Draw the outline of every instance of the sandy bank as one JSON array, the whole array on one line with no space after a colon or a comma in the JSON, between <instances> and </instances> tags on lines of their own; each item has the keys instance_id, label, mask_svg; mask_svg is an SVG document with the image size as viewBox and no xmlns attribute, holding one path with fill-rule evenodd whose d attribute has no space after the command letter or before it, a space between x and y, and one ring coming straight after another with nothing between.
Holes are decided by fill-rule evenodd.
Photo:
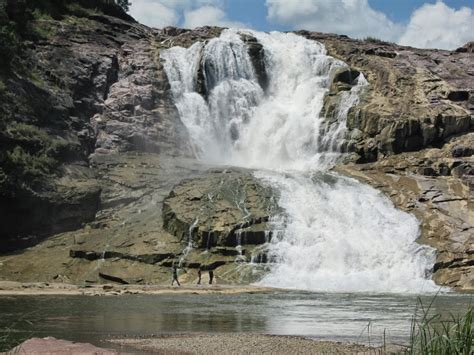
<instances>
[{"instance_id":1,"label":"sandy bank","mask_svg":"<svg viewBox=\"0 0 474 355\"><path fill-rule=\"evenodd\" d=\"M364 345L325 341L317 341L301 337L293 336L276 336L272 335L236 333L224 334L194 333L196 334L183 334L162 336L150 338L112 339L109 342L126 347L127 350L134 349L141 351L148 351L161 354L332 354L336 353L351 354L379 354L381 349L371 348Z\"/></svg>"},{"instance_id":2,"label":"sandy bank","mask_svg":"<svg viewBox=\"0 0 474 355\"><path fill-rule=\"evenodd\" d=\"M180 286L150 285L127 285L105 284L81 285L76 285L61 283L47 283L43 282L35 283L25 283L10 281L0 281L0 296L23 295L29 295L33 296L40 295L75 295L98 296L108 296L134 294L147 294L151 295L170 294L227 294L250 293L264 293L275 292L275 289L270 288L258 287L249 285L245 286L223 285L184 285Z\"/></svg>"},{"instance_id":3,"label":"sandy bank","mask_svg":"<svg viewBox=\"0 0 474 355\"><path fill-rule=\"evenodd\" d=\"M293 354L356 354L363 355L382 354L388 352L395 352L403 350L399 347L379 348L369 347L364 345L329 341L318 341L302 337L241 333L217 333L213 334L205 333L196 333L192 334L176 334L145 338L108 339L109 346L97 347L91 344L74 342L51 337L41 338L31 338L13 348L9 353L22 354L42 353L67 354L75 353L88 354L121 354L148 353L181 355L186 354Z\"/></svg>"}]
</instances>

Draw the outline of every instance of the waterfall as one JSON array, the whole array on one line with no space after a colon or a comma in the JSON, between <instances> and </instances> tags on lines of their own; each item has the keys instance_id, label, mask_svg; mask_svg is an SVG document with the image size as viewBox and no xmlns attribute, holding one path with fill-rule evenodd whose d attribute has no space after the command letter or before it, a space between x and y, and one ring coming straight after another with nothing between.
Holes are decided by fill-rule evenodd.
<instances>
[{"instance_id":1,"label":"waterfall","mask_svg":"<svg viewBox=\"0 0 474 355\"><path fill-rule=\"evenodd\" d=\"M437 288L427 275L434 262L434 250L415 242L419 234L419 225L414 217L396 209L386 197L372 188L328 171L341 156L341 147L346 136L346 119L349 109L358 102L359 95L368 84L362 73L350 91L343 92L334 122L322 116L323 101L336 70L347 65L343 62L327 55L323 44L290 33L243 31L229 29L222 32L221 36L204 43L197 43L187 49L176 47L163 51L161 55L180 116L189 132L196 156L207 163L240 166L254 169L256 177L280 193L279 205L284 212L272 220L273 238L269 243L270 272L259 283L269 286L336 292L417 292L432 291ZM266 73L269 79L268 87L261 88L243 36L255 37L264 48Z\"/></svg>"}]
</instances>

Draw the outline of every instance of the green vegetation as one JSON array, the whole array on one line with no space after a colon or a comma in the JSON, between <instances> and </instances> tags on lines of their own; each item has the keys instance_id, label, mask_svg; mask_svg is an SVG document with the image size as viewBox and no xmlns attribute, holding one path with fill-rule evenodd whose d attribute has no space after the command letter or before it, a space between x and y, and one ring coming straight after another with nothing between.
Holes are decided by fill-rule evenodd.
<instances>
[{"instance_id":1,"label":"green vegetation","mask_svg":"<svg viewBox=\"0 0 474 355\"><path fill-rule=\"evenodd\" d=\"M119 5L123 10L127 12L129 11L129 6L132 4L127 0L116 0L117 5Z\"/></svg>"},{"instance_id":2,"label":"green vegetation","mask_svg":"<svg viewBox=\"0 0 474 355\"><path fill-rule=\"evenodd\" d=\"M32 30L41 37L45 39L49 39L53 37L56 33L56 29L54 20L50 14L42 12L38 9L34 9L33 14L34 22L32 22Z\"/></svg>"},{"instance_id":3,"label":"green vegetation","mask_svg":"<svg viewBox=\"0 0 474 355\"><path fill-rule=\"evenodd\" d=\"M50 39L57 33L57 25L54 20L62 20L68 16L73 16L86 19L87 17L101 12L122 18L127 18L125 12L129 10L130 4L128 0L5 0L0 2L0 72L8 73L11 68L11 64L14 59L21 51L21 47L22 39L35 35L45 39Z\"/></svg>"},{"instance_id":4,"label":"green vegetation","mask_svg":"<svg viewBox=\"0 0 474 355\"><path fill-rule=\"evenodd\" d=\"M7 131L12 138L14 137L15 141L21 146L27 147L28 151L41 155L46 155L47 157L56 158L62 155L72 154L75 147L72 143L60 137L49 134L44 130L36 126L22 123L14 123L7 128Z\"/></svg>"},{"instance_id":5,"label":"green vegetation","mask_svg":"<svg viewBox=\"0 0 474 355\"><path fill-rule=\"evenodd\" d=\"M84 18L93 15L97 15L101 13L99 9L95 7L96 8L86 8L75 2L73 2L66 5L67 13L71 15L67 17L69 17Z\"/></svg>"},{"instance_id":6,"label":"green vegetation","mask_svg":"<svg viewBox=\"0 0 474 355\"><path fill-rule=\"evenodd\" d=\"M6 130L6 136L15 144L0 154L0 161L2 168L0 172L0 193L7 195L13 193L12 187L18 186L27 187L31 187L44 178L52 175L61 161L77 154L77 145L60 137L55 136L40 128L29 124L21 123L11 123Z\"/></svg>"},{"instance_id":7,"label":"green vegetation","mask_svg":"<svg viewBox=\"0 0 474 355\"><path fill-rule=\"evenodd\" d=\"M49 173L49 171L53 168L55 161L44 153L33 155L20 146L16 146L12 151L7 151L7 158L6 165L13 165L15 169L22 177L29 178L36 178Z\"/></svg>"},{"instance_id":8,"label":"green vegetation","mask_svg":"<svg viewBox=\"0 0 474 355\"><path fill-rule=\"evenodd\" d=\"M369 42L381 45L389 45L394 43L392 43L387 41L381 40L381 39L369 36L370 37L365 37L363 40L367 42Z\"/></svg>"},{"instance_id":9,"label":"green vegetation","mask_svg":"<svg viewBox=\"0 0 474 355\"><path fill-rule=\"evenodd\" d=\"M473 354L474 350L474 307L470 307L466 314L459 316L451 315L449 320L443 320L440 314L429 315L431 304L425 309L421 301L419 301L421 312L421 319L417 321L417 315L414 316L411 329L410 344L407 351L411 354L431 354L448 355L452 354L467 355Z\"/></svg>"},{"instance_id":10,"label":"green vegetation","mask_svg":"<svg viewBox=\"0 0 474 355\"><path fill-rule=\"evenodd\" d=\"M388 349L393 345L386 338L386 330L384 330L383 337L382 346L376 349L373 353L382 355L393 354L416 355L470 355L474 354L474 307L470 306L465 314L457 315L450 314L448 318L438 313L434 313L431 308L437 296L434 296L427 308L419 298L411 323L410 332L410 336L408 345L395 345L399 349L394 352ZM367 333L367 341L369 346L373 346L372 328L372 324L370 321L361 333L361 336Z\"/></svg>"},{"instance_id":11,"label":"green vegetation","mask_svg":"<svg viewBox=\"0 0 474 355\"><path fill-rule=\"evenodd\" d=\"M85 17L71 16L67 16L63 19L63 23L64 23L77 26L83 29L93 29L94 27L94 22L89 19Z\"/></svg>"},{"instance_id":12,"label":"green vegetation","mask_svg":"<svg viewBox=\"0 0 474 355\"><path fill-rule=\"evenodd\" d=\"M18 37L14 25L10 23L6 24L0 26L0 67L4 70L9 68L14 56L18 52L19 42Z\"/></svg>"}]
</instances>

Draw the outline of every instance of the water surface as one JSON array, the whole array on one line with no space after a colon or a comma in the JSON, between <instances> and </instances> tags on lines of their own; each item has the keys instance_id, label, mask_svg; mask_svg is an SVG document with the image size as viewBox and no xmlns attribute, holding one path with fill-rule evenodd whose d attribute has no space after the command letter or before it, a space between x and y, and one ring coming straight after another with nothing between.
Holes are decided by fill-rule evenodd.
<instances>
[{"instance_id":1,"label":"water surface","mask_svg":"<svg viewBox=\"0 0 474 355\"><path fill-rule=\"evenodd\" d=\"M4 349L24 339L35 336L51 336L76 341L83 341L101 345L101 340L112 337L143 336L174 333L215 332L242 332L281 335L298 335L317 339L377 344L381 342L385 330L388 342L403 343L408 340L410 325L417 303L417 296L354 294L325 294L298 292L276 292L271 294L213 295L131 295L116 297L99 296L93 297L69 296L21 296L0 298L0 338L8 337L0 346ZM437 295L431 307L432 312L439 313L446 318L452 313L464 313L472 304L472 295ZM423 296L422 300L426 306L431 302L432 298Z\"/></svg>"}]
</instances>

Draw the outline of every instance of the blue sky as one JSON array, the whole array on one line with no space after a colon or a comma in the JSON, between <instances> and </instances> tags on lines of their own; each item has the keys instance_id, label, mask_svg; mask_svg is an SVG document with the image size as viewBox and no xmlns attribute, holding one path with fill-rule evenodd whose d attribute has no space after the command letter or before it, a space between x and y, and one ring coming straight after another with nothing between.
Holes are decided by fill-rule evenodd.
<instances>
[{"instance_id":1,"label":"blue sky","mask_svg":"<svg viewBox=\"0 0 474 355\"><path fill-rule=\"evenodd\" d=\"M345 34L355 38L375 37L417 47L453 49L469 41L474 40L474 0L322 0L132 0L131 13L137 20L147 25L160 28L168 25L191 28L206 25L216 25L226 27L248 27L256 30L265 31L279 30L284 31L300 29Z\"/></svg>"},{"instance_id":2,"label":"blue sky","mask_svg":"<svg viewBox=\"0 0 474 355\"><path fill-rule=\"evenodd\" d=\"M225 9L230 19L236 21L249 24L256 30L266 31L279 30L283 31L287 30L291 30L291 27L269 22L266 17L267 13L267 8L265 4L265 0L226 0L224 4ZM436 3L436 0L432 1L420 0L369 0L368 2L372 8L384 13L390 20L403 23L408 23L410 16L414 10L426 3ZM444 3L448 6L457 9L461 7L467 7L474 8L474 0L445 0Z\"/></svg>"}]
</instances>

